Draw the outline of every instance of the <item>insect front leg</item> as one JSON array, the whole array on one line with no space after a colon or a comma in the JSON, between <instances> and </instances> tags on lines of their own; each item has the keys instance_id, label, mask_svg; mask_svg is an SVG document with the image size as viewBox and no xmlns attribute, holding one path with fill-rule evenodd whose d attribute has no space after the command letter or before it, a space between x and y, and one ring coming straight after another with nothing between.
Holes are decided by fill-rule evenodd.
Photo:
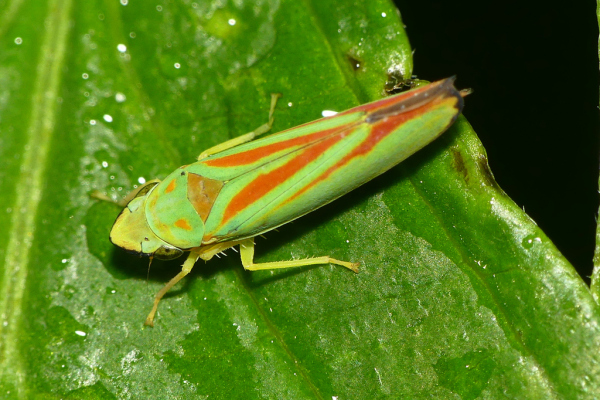
<instances>
[{"instance_id":1,"label":"insect front leg","mask_svg":"<svg viewBox=\"0 0 600 400\"><path fill-rule=\"evenodd\" d=\"M154 325L153 321L158 305L160 301L163 297L169 290L189 273L200 256L199 252L192 250L188 256L186 260L182 266L182 271L169 281L156 295L154 301L153 307L146 319L144 325L153 327Z\"/></svg>"},{"instance_id":2,"label":"insect front leg","mask_svg":"<svg viewBox=\"0 0 600 400\"><path fill-rule=\"evenodd\" d=\"M253 131L219 144L206 150L199 155L197 160L199 161L209 156L226 150L252 140L257 136L261 135L269 131L274 121L273 115L277 101L281 94L277 93L271 95L271 102L268 122L262 125Z\"/></svg>"},{"instance_id":3,"label":"insect front leg","mask_svg":"<svg viewBox=\"0 0 600 400\"><path fill-rule=\"evenodd\" d=\"M97 190L90 193L90 197L100 200L109 202L114 203L124 208L132 199L136 197L139 192L144 189L148 186L160 183L160 179L153 179L140 186L129 193L126 197L119 201L115 201L108 196Z\"/></svg>"},{"instance_id":4,"label":"insect front leg","mask_svg":"<svg viewBox=\"0 0 600 400\"><path fill-rule=\"evenodd\" d=\"M318 257L299 260L281 261L277 262L257 263L253 263L254 251L254 242L253 237L240 242L240 253L243 267L247 270L252 271L285 268L298 267L310 265L325 264L329 263L343 266L357 273L358 273L358 263L354 263L337 260L327 256Z\"/></svg>"}]
</instances>

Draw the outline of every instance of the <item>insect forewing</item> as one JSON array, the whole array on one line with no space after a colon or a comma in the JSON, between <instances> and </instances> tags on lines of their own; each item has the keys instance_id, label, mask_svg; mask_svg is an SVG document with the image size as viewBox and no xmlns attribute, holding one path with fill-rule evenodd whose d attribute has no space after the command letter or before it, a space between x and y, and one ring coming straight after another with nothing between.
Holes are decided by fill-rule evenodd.
<instances>
[{"instance_id":1,"label":"insect forewing","mask_svg":"<svg viewBox=\"0 0 600 400\"><path fill-rule=\"evenodd\" d=\"M288 222L330 202L388 170L435 139L452 124L462 109L462 98L450 78L407 92L348 110L333 117L318 120L222 152L187 167L190 172L225 182L205 223L205 242L223 241L254 236Z\"/></svg>"}]
</instances>

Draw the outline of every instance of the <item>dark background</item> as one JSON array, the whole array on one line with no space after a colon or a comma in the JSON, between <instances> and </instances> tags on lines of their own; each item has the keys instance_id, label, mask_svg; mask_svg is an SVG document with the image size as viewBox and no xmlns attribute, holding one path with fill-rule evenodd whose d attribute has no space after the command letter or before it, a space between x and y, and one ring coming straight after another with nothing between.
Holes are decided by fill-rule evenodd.
<instances>
[{"instance_id":1,"label":"dark background","mask_svg":"<svg viewBox=\"0 0 600 400\"><path fill-rule=\"evenodd\" d=\"M457 0L395 0L414 50L414 72L419 78L431 81L457 74L457 88L473 88L474 93L468 97L464 112L486 148L490 166L498 183L517 204L531 216L588 283L592 271L598 196L599 143L598 80L598 31L595 2L591 0L562 2L508 0L496 2Z\"/></svg>"}]
</instances>

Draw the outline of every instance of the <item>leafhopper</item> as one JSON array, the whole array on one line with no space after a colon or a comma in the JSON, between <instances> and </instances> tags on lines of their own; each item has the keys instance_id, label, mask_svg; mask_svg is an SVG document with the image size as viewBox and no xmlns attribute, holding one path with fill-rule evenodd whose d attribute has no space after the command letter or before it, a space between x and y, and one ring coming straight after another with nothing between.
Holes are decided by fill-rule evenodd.
<instances>
[{"instance_id":1,"label":"leafhopper","mask_svg":"<svg viewBox=\"0 0 600 400\"><path fill-rule=\"evenodd\" d=\"M145 324L152 326L157 307L164 294L190 272L199 258L207 261L224 250L239 245L242 265L247 270L275 269L332 263L358 272L358 264L334 259L327 256L297 260L262 263L254 263L254 237L294 220L336 199L388 170L428 144L450 127L462 110L463 98L453 85L454 77L415 89L255 140L256 136L269 130L273 120L274 96L268 122L259 129L204 151L194 163L180 167L161 181L150 181L131 194L128 203L116 220L110 234L111 243L129 252L161 259L172 259L190 251L180 272L158 292Z\"/></svg>"}]
</instances>

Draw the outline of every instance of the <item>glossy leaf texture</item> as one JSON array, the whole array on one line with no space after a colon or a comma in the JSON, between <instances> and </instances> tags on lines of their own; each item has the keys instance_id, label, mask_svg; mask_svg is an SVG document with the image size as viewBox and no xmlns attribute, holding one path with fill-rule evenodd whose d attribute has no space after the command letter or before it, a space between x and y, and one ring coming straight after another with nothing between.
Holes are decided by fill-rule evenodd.
<instances>
[{"instance_id":1,"label":"glossy leaf texture","mask_svg":"<svg viewBox=\"0 0 600 400\"><path fill-rule=\"evenodd\" d=\"M107 235L120 207L88 197L96 189L118 199L140 182L164 177L178 166L192 162L202 150L266 123L270 93L283 93L275 114L274 132L318 118L325 109L339 111L382 97L389 76L409 78L412 73L411 50L397 10L388 1L163 1L156 3L136 1L11 0L0 4L0 191L0 261L0 398L140 399L221 398L237 399L512 398L592 398L598 395L599 310L586 285L539 228L495 183L480 142L463 117L437 141L389 172L329 205L257 240L257 262L325 255L361 263L361 274L330 266L250 273L243 271L236 253L197 266L189 278L162 301L154 329L142 325L156 291L177 272L182 261L153 263L147 280L147 260L124 254L109 243ZM478 97L468 96L466 107Z\"/></svg>"}]
</instances>

